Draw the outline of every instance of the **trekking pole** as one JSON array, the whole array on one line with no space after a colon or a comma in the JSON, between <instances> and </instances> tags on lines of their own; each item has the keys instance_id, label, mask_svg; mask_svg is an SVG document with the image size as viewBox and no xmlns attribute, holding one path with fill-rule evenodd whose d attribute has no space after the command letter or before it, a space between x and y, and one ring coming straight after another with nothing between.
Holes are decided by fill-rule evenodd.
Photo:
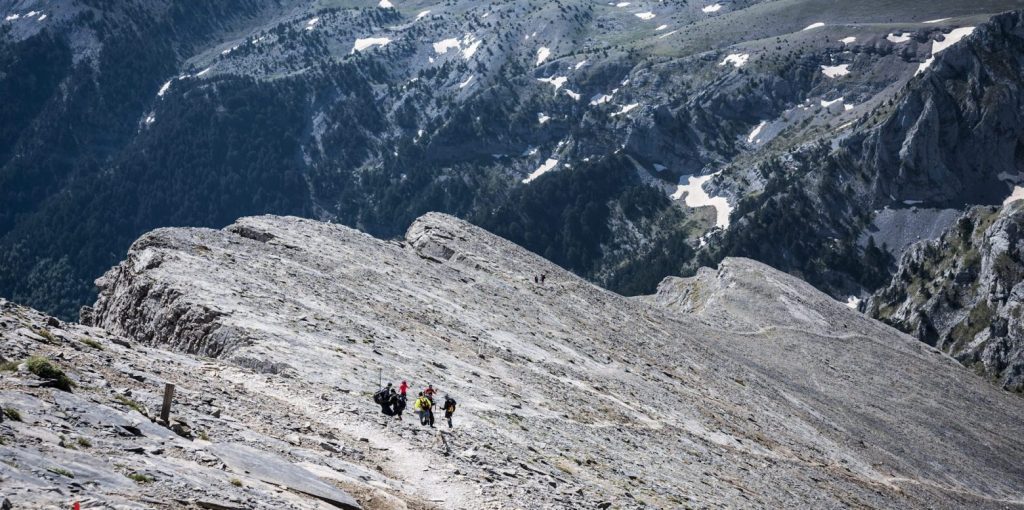
<instances>
[{"instance_id":1,"label":"trekking pole","mask_svg":"<svg viewBox=\"0 0 1024 510\"><path fill-rule=\"evenodd\" d=\"M382 379L382 368L379 368L379 377L378 390L383 386Z\"/></svg>"}]
</instances>

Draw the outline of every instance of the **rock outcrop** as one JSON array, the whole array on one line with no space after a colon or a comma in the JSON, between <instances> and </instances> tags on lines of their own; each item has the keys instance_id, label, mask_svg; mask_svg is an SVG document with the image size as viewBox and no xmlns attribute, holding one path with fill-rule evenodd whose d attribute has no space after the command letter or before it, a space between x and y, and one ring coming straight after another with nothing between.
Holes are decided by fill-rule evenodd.
<instances>
[{"instance_id":1,"label":"rock outcrop","mask_svg":"<svg viewBox=\"0 0 1024 510\"><path fill-rule=\"evenodd\" d=\"M151 348L101 329L68 323L0 299L0 483L0 502L9 500L13 508L69 508L76 501L84 508L322 509L327 508L361 509L351 492L364 502L393 498L378 488L400 483L372 469L381 454L352 436L339 436L303 418L306 411L284 399L247 389L242 381L254 381L252 373L212 360ZM168 383L177 385L167 426L158 423L163 388ZM71 382L66 391L54 387L53 374L60 373ZM410 505L425 503L406 497Z\"/></svg>"},{"instance_id":2,"label":"rock outcrop","mask_svg":"<svg viewBox=\"0 0 1024 510\"><path fill-rule=\"evenodd\" d=\"M1002 207L977 207L966 213L938 239L915 244L902 258L890 284L876 293L869 303L868 311L871 315L889 323L948 353L966 365L975 368L1010 391L1024 392L1024 321L1020 318L1024 307L1024 202L1016 201Z\"/></svg>"},{"instance_id":3,"label":"rock outcrop","mask_svg":"<svg viewBox=\"0 0 1024 510\"><path fill-rule=\"evenodd\" d=\"M1001 391L939 351L849 309L794 278L747 259L731 259L688 280L667 279L655 297L625 298L594 286L519 247L451 217L432 213L414 222L403 241L383 241L342 226L289 217L248 217L225 229L159 229L136 241L125 261L99 280L100 299L82 315L94 326L149 346L208 356L214 360L174 353L174 359L195 360L191 368L164 367L163 378L219 367L210 384L226 384L252 402L263 435L299 446L292 452L270 439L256 444L303 466L326 482L349 490L362 504L375 497L377 507L501 508L782 507L992 508L1019 505L1024 497L1024 409L1018 396ZM380 382L407 379L415 389L431 384L460 401L454 429L437 431L381 416L369 397ZM210 456L240 432L221 439L211 432ZM343 453L310 456L322 442ZM280 425L283 421L309 424L298 433ZM39 399L53 398L57 390L44 389ZM365 481L353 465L371 472ZM193 382L199 394L208 379Z\"/></svg>"}]
</instances>

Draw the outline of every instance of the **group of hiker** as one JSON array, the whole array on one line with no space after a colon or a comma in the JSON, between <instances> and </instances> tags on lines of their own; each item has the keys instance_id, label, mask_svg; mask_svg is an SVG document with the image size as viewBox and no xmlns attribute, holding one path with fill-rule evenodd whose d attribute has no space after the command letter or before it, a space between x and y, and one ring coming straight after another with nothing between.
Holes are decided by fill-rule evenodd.
<instances>
[{"instance_id":1,"label":"group of hiker","mask_svg":"<svg viewBox=\"0 0 1024 510\"><path fill-rule=\"evenodd\" d=\"M390 382L374 394L374 402L381 406L381 413L387 416L393 416L398 420L402 420L402 416L407 404L407 394L409 386L407 382L403 380L397 390L393 386ZM414 402L414 409L418 414L422 426L434 427L434 412L436 391L431 384L418 394L418 398ZM442 408L449 427L453 428L452 417L456 408L456 400L445 394Z\"/></svg>"}]
</instances>

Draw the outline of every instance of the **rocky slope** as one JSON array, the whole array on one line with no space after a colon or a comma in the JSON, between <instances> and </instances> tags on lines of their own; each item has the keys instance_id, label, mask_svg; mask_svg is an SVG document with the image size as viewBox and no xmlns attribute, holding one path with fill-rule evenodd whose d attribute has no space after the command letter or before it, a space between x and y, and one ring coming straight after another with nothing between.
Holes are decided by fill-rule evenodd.
<instances>
[{"instance_id":1,"label":"rocky slope","mask_svg":"<svg viewBox=\"0 0 1024 510\"><path fill-rule=\"evenodd\" d=\"M1014 201L1002 207L978 207L965 214L937 240L918 243L904 254L890 284L876 293L866 306L869 314L891 324L948 353L963 363L992 378L1008 390L1024 392L1024 325L1021 321L1024 270L1021 233L1024 220L1024 202Z\"/></svg>"},{"instance_id":2,"label":"rocky slope","mask_svg":"<svg viewBox=\"0 0 1024 510\"><path fill-rule=\"evenodd\" d=\"M88 327L63 324L41 335L43 319L21 309L6 314L5 359L48 352L77 384L75 396L145 422L114 401L127 386L140 406L156 409L161 382L171 379L186 388L178 404L192 430L207 432L209 441L171 438L158 448L142 438L143 453L106 461L107 471L123 474L153 466L156 500L173 490L177 472L164 463L210 462L197 481L215 483L217 495L243 502L270 488L238 467L222 449L243 439L353 495L366 508L822 507L993 508L1023 506L1024 410L1018 397L1002 392L940 352L843 306L798 280L753 261L731 258L689 280L667 280L653 297L627 298L600 289L519 247L451 217L432 213L415 221L402 241L383 241L342 226L288 217L247 217L224 229L159 229L138 239L124 261L100 279L100 300L81 314ZM52 431L40 439L4 422L5 452L25 479L70 482L45 473L55 460L90 452L60 447L80 435L98 435L75 416L31 411L33 427ZM431 383L460 400L455 429L435 431L381 417L369 397L379 380L409 380L416 389ZM4 399L31 410L56 405L70 397L57 389L29 387L34 378L3 373ZM74 465L76 481L112 498L141 498L140 494ZM20 481L11 499L41 497ZM79 344L82 334L99 337L103 352ZM134 349L119 348L116 338L132 338ZM293 490L275 494L275 498L298 498ZM145 424L147 437L165 434ZM222 481L237 475L241 489ZM4 491L15 486L5 474Z\"/></svg>"}]
</instances>

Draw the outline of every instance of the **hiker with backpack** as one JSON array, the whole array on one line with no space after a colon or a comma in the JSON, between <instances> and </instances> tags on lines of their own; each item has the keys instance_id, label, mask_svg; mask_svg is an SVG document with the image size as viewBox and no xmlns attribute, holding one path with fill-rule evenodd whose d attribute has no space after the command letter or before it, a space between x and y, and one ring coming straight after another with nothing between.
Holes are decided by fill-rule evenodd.
<instances>
[{"instance_id":1,"label":"hiker with backpack","mask_svg":"<svg viewBox=\"0 0 1024 510\"><path fill-rule=\"evenodd\" d=\"M449 428L453 428L452 420L452 416L454 413L456 408L457 402L452 398L448 395L445 395L445 400L443 405L443 409L445 412L445 418L447 421Z\"/></svg>"},{"instance_id":2,"label":"hiker with backpack","mask_svg":"<svg viewBox=\"0 0 1024 510\"><path fill-rule=\"evenodd\" d=\"M433 422L434 422L432 409L433 405L433 401L428 397L424 395L424 392L420 392L418 397L414 404L414 409L419 413L421 425L433 427Z\"/></svg>"},{"instance_id":3,"label":"hiker with backpack","mask_svg":"<svg viewBox=\"0 0 1024 510\"><path fill-rule=\"evenodd\" d=\"M387 387L381 389L374 393L373 399L376 404L380 405L382 414L389 416L393 416L394 414L391 403L391 397L395 390L392 388L390 383L388 383Z\"/></svg>"},{"instance_id":4,"label":"hiker with backpack","mask_svg":"<svg viewBox=\"0 0 1024 510\"><path fill-rule=\"evenodd\" d=\"M402 421L402 414L406 407L406 398L405 393L396 393L392 390L390 402L393 413L397 420Z\"/></svg>"}]
</instances>

